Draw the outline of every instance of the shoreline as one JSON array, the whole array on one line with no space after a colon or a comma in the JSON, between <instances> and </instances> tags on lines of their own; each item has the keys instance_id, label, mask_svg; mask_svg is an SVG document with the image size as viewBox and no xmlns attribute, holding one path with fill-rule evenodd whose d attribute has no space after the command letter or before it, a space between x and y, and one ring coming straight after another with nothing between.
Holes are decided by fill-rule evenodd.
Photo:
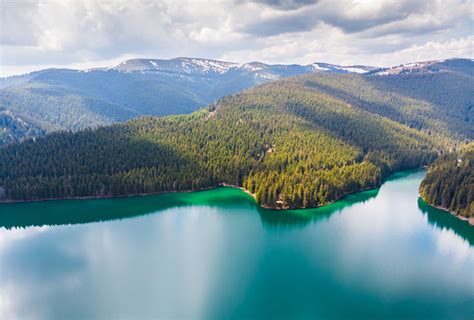
<instances>
[{"instance_id":1,"label":"shoreline","mask_svg":"<svg viewBox=\"0 0 474 320\"><path fill-rule=\"evenodd\" d=\"M256 195L251 193L247 190L241 187L235 185L227 184L222 182L217 184L216 186L204 187L195 189L164 191L153 192L132 194L111 196L107 195L103 196L88 196L72 197L50 198L37 199L25 200L0 200L0 205L5 204L28 203L62 201L75 200L116 199L128 198L148 196L157 195L172 194L177 193L188 193L213 190L222 187L228 187L238 189L253 197L256 201Z\"/></svg>"},{"instance_id":2,"label":"shoreline","mask_svg":"<svg viewBox=\"0 0 474 320\"><path fill-rule=\"evenodd\" d=\"M232 188L239 189L245 193L253 197L256 202L256 194L251 193L250 191L242 187L235 185L229 184L222 182L215 188L220 187L228 187Z\"/></svg>"},{"instance_id":3,"label":"shoreline","mask_svg":"<svg viewBox=\"0 0 474 320\"><path fill-rule=\"evenodd\" d=\"M474 226L474 217L469 218L455 213L455 212L441 206L438 206L431 204L425 200L421 194L418 196L428 205L432 207L440 210L450 214L458 219L469 223L469 225Z\"/></svg>"},{"instance_id":4,"label":"shoreline","mask_svg":"<svg viewBox=\"0 0 474 320\"><path fill-rule=\"evenodd\" d=\"M0 205L16 204L23 203L35 203L61 201L88 200L113 199L119 199L140 197L180 193L188 193L204 191L208 191L222 187L226 187L236 189L238 189L246 194L251 196L254 200L256 205L262 209L278 211L297 210L316 209L333 204L347 196L362 192L373 190L381 187L377 186L370 188L366 188L339 196L333 200L325 203L325 204L314 207L288 208L278 207L271 207L258 204L255 194L242 187L225 183L220 183L215 186L189 190L171 191L165 191L146 193L124 195L112 196L95 196L73 197L69 197L46 199L22 200L0 200Z\"/></svg>"},{"instance_id":5,"label":"shoreline","mask_svg":"<svg viewBox=\"0 0 474 320\"><path fill-rule=\"evenodd\" d=\"M83 200L115 199L131 198L158 195L181 193L188 193L213 190L222 187L226 187L240 190L253 198L256 205L263 209L279 211L294 210L302 210L319 208L330 205L342 199L347 196L361 192L363 192L380 188L380 186L366 188L349 193L343 194L331 201L325 203L325 204L314 207L289 208L275 207L271 207L264 205L260 205L256 200L256 195L244 188L239 186L222 182L214 186L208 187L204 187L196 189L173 191L165 191L145 193L111 196L94 196L72 197L68 197L45 199L21 200L0 200L0 205L24 203L38 203L45 202Z\"/></svg>"},{"instance_id":6,"label":"shoreline","mask_svg":"<svg viewBox=\"0 0 474 320\"><path fill-rule=\"evenodd\" d=\"M137 197L146 196L180 193L188 193L212 190L221 187L226 187L238 189L251 196L254 200L257 206L264 209L277 211L294 210L302 210L319 208L330 205L342 199L347 196L361 192L378 189L394 175L405 172L415 172L421 169L408 169L405 170L394 172L389 175L377 186L364 188L353 192L343 194L332 200L316 207L287 208L277 207L271 207L264 205L260 205L256 200L256 194L252 193L243 187L223 182L221 182L214 186L193 189L174 191L164 191L145 193L123 195L111 196L93 196L71 197L39 199L27 200L0 200L0 205L5 204L25 203L46 202L58 201L77 200L111 199L116 199Z\"/></svg>"}]
</instances>

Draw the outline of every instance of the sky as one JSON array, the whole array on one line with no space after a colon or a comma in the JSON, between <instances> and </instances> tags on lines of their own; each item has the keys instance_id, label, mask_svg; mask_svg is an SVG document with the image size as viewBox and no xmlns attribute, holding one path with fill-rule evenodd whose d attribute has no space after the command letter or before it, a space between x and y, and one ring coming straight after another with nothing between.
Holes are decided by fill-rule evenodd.
<instances>
[{"instance_id":1,"label":"sky","mask_svg":"<svg viewBox=\"0 0 474 320\"><path fill-rule=\"evenodd\" d=\"M53 67L89 68L115 65L129 58L151 58L198 57L244 63L254 61L269 63L288 63L309 64L315 62L324 62L345 65L359 64L381 66L390 66L409 62L456 57L474 58L474 5L472 0L226 0L193 1L176 0L0 0L0 77Z\"/></svg>"}]
</instances>

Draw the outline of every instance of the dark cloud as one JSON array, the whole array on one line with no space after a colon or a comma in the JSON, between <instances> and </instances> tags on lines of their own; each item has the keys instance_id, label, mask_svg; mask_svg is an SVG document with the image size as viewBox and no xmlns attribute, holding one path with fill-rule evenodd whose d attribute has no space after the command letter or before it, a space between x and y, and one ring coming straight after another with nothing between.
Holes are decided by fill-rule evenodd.
<instances>
[{"instance_id":1,"label":"dark cloud","mask_svg":"<svg viewBox=\"0 0 474 320\"><path fill-rule=\"evenodd\" d=\"M354 33L363 31L397 21L401 21L412 15L416 15L422 13L429 12L430 1L421 0L400 0L398 1L380 1L376 10L372 10L368 8L361 9L361 4L349 5L343 2L337 3L326 2L321 5L316 13L319 18L326 23L340 28L347 33Z\"/></svg>"},{"instance_id":2,"label":"dark cloud","mask_svg":"<svg viewBox=\"0 0 474 320\"><path fill-rule=\"evenodd\" d=\"M319 2L318 0L253 0L250 2L258 3L275 8L281 10L293 10L310 5L313 5Z\"/></svg>"},{"instance_id":3,"label":"dark cloud","mask_svg":"<svg viewBox=\"0 0 474 320\"><path fill-rule=\"evenodd\" d=\"M247 33L259 36L273 36L288 33L300 32L309 31L318 23L318 19L308 19L305 14L297 14L288 16L278 17L267 19L263 21L247 25L240 31Z\"/></svg>"},{"instance_id":4,"label":"dark cloud","mask_svg":"<svg viewBox=\"0 0 474 320\"><path fill-rule=\"evenodd\" d=\"M429 13L431 5L429 1L414 0L410 1L394 1L380 2L375 11L370 8L361 8L360 5L354 4L347 1L338 2L326 1L320 1L318 5L301 9L297 11L289 11L281 15L266 18L257 22L249 24L243 27L241 31L250 34L261 36L274 36L282 34L297 32L306 32L310 31L320 23L324 23L341 29L346 33L358 33L371 30L371 35L376 36L381 36L389 34L405 33L418 34L425 34L450 27L449 23L442 24L434 18L428 23L414 25L409 23L396 25L384 28L386 25L398 22L402 22L412 16ZM280 3L280 1L268 0L261 0L261 2L276 2Z\"/></svg>"}]
</instances>

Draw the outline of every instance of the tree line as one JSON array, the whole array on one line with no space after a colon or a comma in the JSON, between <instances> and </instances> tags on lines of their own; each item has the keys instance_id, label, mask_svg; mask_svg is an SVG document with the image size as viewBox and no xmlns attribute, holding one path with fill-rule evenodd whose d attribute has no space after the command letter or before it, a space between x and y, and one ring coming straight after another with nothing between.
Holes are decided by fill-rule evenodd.
<instances>
[{"instance_id":1,"label":"tree line","mask_svg":"<svg viewBox=\"0 0 474 320\"><path fill-rule=\"evenodd\" d=\"M462 150L439 158L429 169L425 178L420 186L420 193L422 197L427 203L444 208L459 215L466 217L474 217L474 143L471 143Z\"/></svg>"},{"instance_id":2,"label":"tree line","mask_svg":"<svg viewBox=\"0 0 474 320\"><path fill-rule=\"evenodd\" d=\"M326 93L315 90L302 82L291 79L268 84L220 100L207 108L189 115L139 118L126 123L75 132L62 132L0 149L0 186L4 192L0 195L5 200L30 200L95 196L99 197L172 191L195 190L225 183L244 187L255 195L259 205L274 208L307 208L326 204L346 194L378 186L387 175L398 170L421 167L433 162L440 146L427 134L353 105Z\"/></svg>"}]
</instances>

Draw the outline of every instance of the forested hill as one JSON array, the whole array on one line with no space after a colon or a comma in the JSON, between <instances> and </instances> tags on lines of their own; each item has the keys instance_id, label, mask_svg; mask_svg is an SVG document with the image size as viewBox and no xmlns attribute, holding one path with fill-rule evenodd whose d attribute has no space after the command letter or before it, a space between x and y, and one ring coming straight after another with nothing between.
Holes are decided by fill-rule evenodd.
<instances>
[{"instance_id":1,"label":"forested hill","mask_svg":"<svg viewBox=\"0 0 474 320\"><path fill-rule=\"evenodd\" d=\"M433 132L448 131L455 135L464 132L458 138L468 137L472 139L473 129L472 89L474 85L474 61L467 59L454 59L413 63L387 69L376 69L366 66L341 66L322 63L315 63L308 65L271 65L257 62L242 64L204 59L186 58L178 58L169 60L149 59L130 59L114 67L84 70L48 69L21 76L0 79L0 146L60 130L77 130L125 121L144 115L165 115L190 113L211 103L224 96L265 83L291 76L312 73L327 74L327 77L317 77L312 84L318 89L372 112L377 111L383 116L417 128L434 128ZM470 125L470 130L465 128L466 123Z\"/></svg>"},{"instance_id":2,"label":"forested hill","mask_svg":"<svg viewBox=\"0 0 474 320\"><path fill-rule=\"evenodd\" d=\"M59 69L49 69L31 73L26 75L0 79L0 145L22 140L26 137L32 137L59 130L75 130L118 122L123 122L138 116L149 115L166 115L190 113L209 104L226 95L264 83L286 77L312 72L348 73L369 71L374 68L363 66L355 66L347 67L317 63L306 65L271 65L257 62L241 64L206 59L186 58L177 58L168 60L152 59L133 59L125 61L114 67L83 70Z\"/></svg>"},{"instance_id":3,"label":"forested hill","mask_svg":"<svg viewBox=\"0 0 474 320\"><path fill-rule=\"evenodd\" d=\"M446 132L433 135L431 131L437 129L438 122L431 123L420 110L421 126L412 128L404 112L391 115L406 99L416 107L419 100L394 93L392 98L381 101L377 95L374 104L359 103L369 96L374 87L362 77L347 77L353 86L366 88L354 103L351 97L328 92L329 84L320 89L316 84L328 81L327 76L314 74L273 82L220 100L206 109L189 115L141 118L122 124L74 133L55 133L43 138L0 149L0 184L4 200L25 200L95 196L113 196L154 192L188 190L215 186L221 182L242 186L256 195L259 204L271 207L313 207L328 203L345 194L380 185L384 177L397 170L420 167L432 162L447 140L452 146L456 143L451 134L469 135L460 119L459 128L442 127ZM426 112L431 112L427 105L423 103Z\"/></svg>"},{"instance_id":4,"label":"forested hill","mask_svg":"<svg viewBox=\"0 0 474 320\"><path fill-rule=\"evenodd\" d=\"M454 213L470 219L471 224L474 224L474 143L472 143L460 151L447 155L440 158L433 164L430 167L427 174L420 187L420 193L423 199L428 203L435 206L441 207Z\"/></svg>"},{"instance_id":5,"label":"forested hill","mask_svg":"<svg viewBox=\"0 0 474 320\"><path fill-rule=\"evenodd\" d=\"M448 137L453 140L466 142L474 139L474 86L474 75L455 72L440 72L442 73L408 74L381 76L331 75L323 74L315 76L304 76L297 78L307 86L328 94L367 111L377 114L439 138ZM451 144L446 139L445 144Z\"/></svg>"}]
</instances>

